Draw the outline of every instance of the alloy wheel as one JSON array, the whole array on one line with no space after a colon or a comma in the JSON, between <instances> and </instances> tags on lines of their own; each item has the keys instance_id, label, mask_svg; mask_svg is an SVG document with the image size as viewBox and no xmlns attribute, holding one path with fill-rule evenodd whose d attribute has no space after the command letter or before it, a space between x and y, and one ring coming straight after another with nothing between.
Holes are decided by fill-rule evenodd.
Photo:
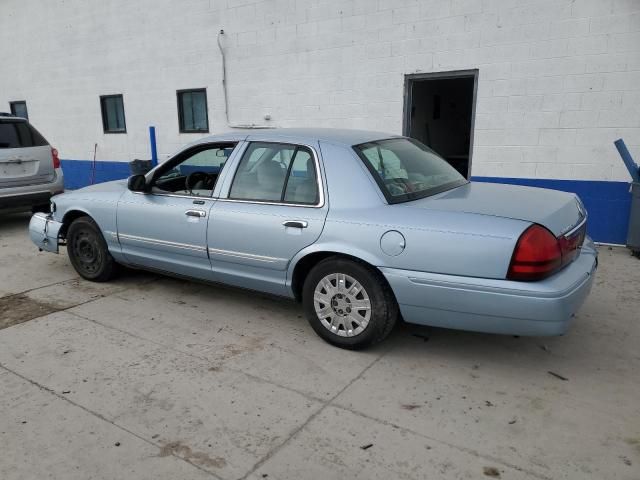
<instances>
[{"instance_id":1,"label":"alloy wheel","mask_svg":"<svg viewBox=\"0 0 640 480\"><path fill-rule=\"evenodd\" d=\"M367 293L362 284L352 277L342 273L332 273L322 278L318 283L314 291L314 305L315 311L323 326L331 332L342 337L352 337L360 334L366 329L371 317L371 302Z\"/></svg>"}]
</instances>

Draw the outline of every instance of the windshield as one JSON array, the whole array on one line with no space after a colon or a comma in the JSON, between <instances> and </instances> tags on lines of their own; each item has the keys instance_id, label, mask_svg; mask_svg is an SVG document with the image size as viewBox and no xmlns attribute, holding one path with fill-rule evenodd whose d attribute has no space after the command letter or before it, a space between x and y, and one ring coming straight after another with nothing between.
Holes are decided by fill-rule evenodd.
<instances>
[{"instance_id":1,"label":"windshield","mask_svg":"<svg viewBox=\"0 0 640 480\"><path fill-rule=\"evenodd\" d=\"M467 183L466 179L461 175L441 157L424 145L412 139L402 138L394 138L357 145L354 147L373 175L389 203L396 203L420 198L447 190Z\"/></svg>"}]
</instances>

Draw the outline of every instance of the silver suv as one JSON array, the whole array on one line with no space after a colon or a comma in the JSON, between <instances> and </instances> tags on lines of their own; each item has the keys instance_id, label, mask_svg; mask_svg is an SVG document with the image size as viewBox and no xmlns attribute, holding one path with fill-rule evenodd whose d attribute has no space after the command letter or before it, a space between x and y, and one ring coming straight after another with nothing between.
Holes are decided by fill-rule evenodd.
<instances>
[{"instance_id":1,"label":"silver suv","mask_svg":"<svg viewBox=\"0 0 640 480\"><path fill-rule=\"evenodd\" d=\"M25 119L4 113L0 113L0 210L21 210L30 208L35 211L42 210L48 210L50 197L64 191L62 170L57 150L49 145L46 139Z\"/></svg>"}]
</instances>

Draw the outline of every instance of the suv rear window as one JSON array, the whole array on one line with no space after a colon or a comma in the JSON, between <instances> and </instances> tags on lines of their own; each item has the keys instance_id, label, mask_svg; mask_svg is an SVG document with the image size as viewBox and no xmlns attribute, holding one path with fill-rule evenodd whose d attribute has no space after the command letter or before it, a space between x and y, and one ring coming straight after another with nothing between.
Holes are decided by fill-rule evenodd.
<instances>
[{"instance_id":1,"label":"suv rear window","mask_svg":"<svg viewBox=\"0 0 640 480\"><path fill-rule=\"evenodd\" d=\"M28 123L23 121L0 119L0 148L23 148L41 146L45 146L49 144L38 131Z\"/></svg>"}]
</instances>

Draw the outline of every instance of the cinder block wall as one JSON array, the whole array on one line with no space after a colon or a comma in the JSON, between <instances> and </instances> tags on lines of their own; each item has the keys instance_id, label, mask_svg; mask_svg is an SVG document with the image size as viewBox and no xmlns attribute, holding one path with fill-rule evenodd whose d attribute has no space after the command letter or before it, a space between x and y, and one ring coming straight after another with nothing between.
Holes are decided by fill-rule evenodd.
<instances>
[{"instance_id":1,"label":"cinder block wall","mask_svg":"<svg viewBox=\"0 0 640 480\"><path fill-rule=\"evenodd\" d=\"M0 110L8 109L8 100L27 100L30 119L61 152L63 159L91 160L96 142L98 161L119 161L150 157L147 126L156 125L161 159L199 135L178 133L176 89L207 87L211 132L227 130L221 84L221 58L216 41L220 28L226 32L222 41L227 54L231 122L297 126L329 126L401 132L405 74L479 69L472 169L473 177L503 177L536 183L536 179L594 182L585 195L593 208L619 215L607 238L621 240L627 199L620 183L618 203L606 204L612 198L598 190L598 182L627 182L629 177L611 142L623 136L636 159L640 159L640 0L281 0L101 1L64 0L37 2L6 0L0 3ZM98 96L123 93L128 134L103 134ZM574 188L567 182L558 188Z\"/></svg>"}]
</instances>

